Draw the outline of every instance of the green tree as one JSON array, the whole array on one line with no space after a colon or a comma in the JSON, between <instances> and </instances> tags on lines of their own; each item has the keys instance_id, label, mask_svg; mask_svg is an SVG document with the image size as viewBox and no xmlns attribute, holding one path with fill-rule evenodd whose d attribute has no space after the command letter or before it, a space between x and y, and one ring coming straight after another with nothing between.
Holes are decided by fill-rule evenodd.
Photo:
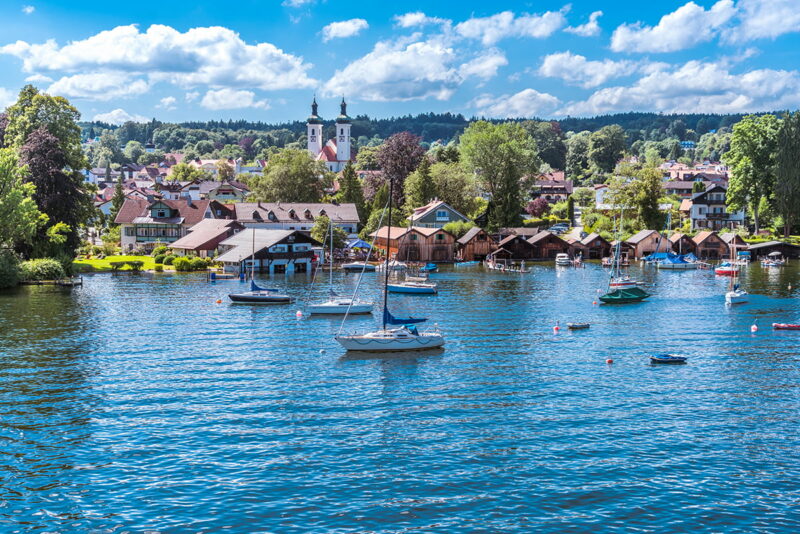
<instances>
[{"instance_id":1,"label":"green tree","mask_svg":"<svg viewBox=\"0 0 800 534\"><path fill-rule=\"evenodd\" d=\"M113 132L107 130L102 133L99 143L92 145L91 153L92 155L92 165L95 167L109 167L113 164L121 164L125 162L126 158L122 150L119 145L119 141Z\"/></svg>"},{"instance_id":2,"label":"green tree","mask_svg":"<svg viewBox=\"0 0 800 534\"><path fill-rule=\"evenodd\" d=\"M479 193L475 177L470 173L466 171L463 165L458 163L440 162L431 166L431 173L436 192L436 197L445 202L464 215L469 217L478 207L478 199Z\"/></svg>"},{"instance_id":3,"label":"green tree","mask_svg":"<svg viewBox=\"0 0 800 534\"><path fill-rule=\"evenodd\" d=\"M729 209L736 211L748 206L752 215L756 233L759 229L762 201L770 201L775 188L775 157L778 147L778 132L781 122L773 115L754 116L750 115L745 117L733 127L730 149L722 159L730 168L731 174L726 199Z\"/></svg>"},{"instance_id":4,"label":"green tree","mask_svg":"<svg viewBox=\"0 0 800 534\"><path fill-rule=\"evenodd\" d=\"M116 226L115 220L126 199L123 186L122 178L120 177L115 185L115 190L111 202L110 217L109 226Z\"/></svg>"},{"instance_id":5,"label":"green tree","mask_svg":"<svg viewBox=\"0 0 800 534\"><path fill-rule=\"evenodd\" d=\"M570 225L574 225L575 221L575 201L573 197L569 196L567 200L567 217L570 221Z\"/></svg>"},{"instance_id":6,"label":"green tree","mask_svg":"<svg viewBox=\"0 0 800 534\"><path fill-rule=\"evenodd\" d=\"M787 114L783 119L778 133L776 162L775 201L776 207L783 220L783 229L784 237L789 237L791 231L800 214L800 111L792 114Z\"/></svg>"},{"instance_id":7,"label":"green tree","mask_svg":"<svg viewBox=\"0 0 800 534\"><path fill-rule=\"evenodd\" d=\"M700 181L695 181L692 186L692 193L699 193L704 191L705 190L705 186L704 182Z\"/></svg>"},{"instance_id":8,"label":"green tree","mask_svg":"<svg viewBox=\"0 0 800 534\"><path fill-rule=\"evenodd\" d=\"M635 171L631 181L618 180L613 182L612 202L634 212L633 219L636 223L636 228L661 229L663 221L663 216L659 209L659 203L662 193L662 174L657 167L646 167Z\"/></svg>"},{"instance_id":9,"label":"green tree","mask_svg":"<svg viewBox=\"0 0 800 534\"><path fill-rule=\"evenodd\" d=\"M49 132L58 139L61 150L65 153L66 164L70 169L79 170L87 168L88 163L81 146L81 130L77 123L80 118L80 113L64 97L56 97L41 93L31 85L27 85L21 90L18 100L7 109L6 113L8 122L5 135L5 141L6 145L19 150L26 142L29 135L34 131L45 126Z\"/></svg>"},{"instance_id":10,"label":"green tree","mask_svg":"<svg viewBox=\"0 0 800 534\"><path fill-rule=\"evenodd\" d=\"M217 160L216 167L217 171L219 180L224 181L228 181L232 180L235 176L235 171L233 167L224 159Z\"/></svg>"},{"instance_id":11,"label":"green tree","mask_svg":"<svg viewBox=\"0 0 800 534\"><path fill-rule=\"evenodd\" d=\"M262 175L251 178L249 185L255 201L277 202L319 202L322 197L328 172L323 162L313 160L307 150L287 148L272 156L267 164Z\"/></svg>"},{"instance_id":12,"label":"green tree","mask_svg":"<svg viewBox=\"0 0 800 534\"><path fill-rule=\"evenodd\" d=\"M330 219L324 215L316 218L315 223L311 230L311 237L325 245L326 249L330 247ZM335 225L333 226L333 238L334 248L340 249L346 247L347 237L347 233L341 228Z\"/></svg>"},{"instance_id":13,"label":"green tree","mask_svg":"<svg viewBox=\"0 0 800 534\"><path fill-rule=\"evenodd\" d=\"M378 160L378 154L380 150L380 146L364 146L359 149L356 158L356 168L359 170L379 170L380 168Z\"/></svg>"},{"instance_id":14,"label":"green tree","mask_svg":"<svg viewBox=\"0 0 800 534\"><path fill-rule=\"evenodd\" d=\"M520 180L527 174L535 172L541 164L534 139L517 123L494 124L484 121L478 121L470 124L460 138L462 157L468 170L476 173L482 186L491 196L489 211L489 228L516 226L519 222L522 206L520 188Z\"/></svg>"},{"instance_id":15,"label":"green tree","mask_svg":"<svg viewBox=\"0 0 800 534\"><path fill-rule=\"evenodd\" d=\"M348 162L343 171L339 183L338 201L342 203L354 203L358 213L359 219L363 224L367 221L369 214L367 210L362 187L351 162Z\"/></svg>"},{"instance_id":16,"label":"green tree","mask_svg":"<svg viewBox=\"0 0 800 534\"><path fill-rule=\"evenodd\" d=\"M192 165L182 162L172 167L172 171L169 176L169 179L176 182L186 182L207 180L211 178L208 173Z\"/></svg>"},{"instance_id":17,"label":"green tree","mask_svg":"<svg viewBox=\"0 0 800 534\"><path fill-rule=\"evenodd\" d=\"M557 122L523 121L521 124L536 142L538 153L542 161L554 169L563 170L566 168L567 148L563 134Z\"/></svg>"},{"instance_id":18,"label":"green tree","mask_svg":"<svg viewBox=\"0 0 800 534\"><path fill-rule=\"evenodd\" d=\"M618 125L606 126L591 134L589 141L589 150L588 154L590 162L602 172L609 173L614 169L617 163L622 156L626 146L624 130Z\"/></svg>"},{"instance_id":19,"label":"green tree","mask_svg":"<svg viewBox=\"0 0 800 534\"><path fill-rule=\"evenodd\" d=\"M454 235L458 239L465 235L471 228L475 227L474 223L470 221L453 221L444 225L443 229L448 232Z\"/></svg>"},{"instance_id":20,"label":"green tree","mask_svg":"<svg viewBox=\"0 0 800 534\"><path fill-rule=\"evenodd\" d=\"M427 157L423 157L417 169L406 178L404 185L406 204L406 211L410 214L415 209L423 206L427 204L437 196L437 189L433 181L431 174L431 166Z\"/></svg>"},{"instance_id":21,"label":"green tree","mask_svg":"<svg viewBox=\"0 0 800 534\"><path fill-rule=\"evenodd\" d=\"M567 149L566 162L566 169L568 176L579 181L588 173L590 164L589 157L589 151L591 132L587 131L582 132L569 136L566 142Z\"/></svg>"},{"instance_id":22,"label":"green tree","mask_svg":"<svg viewBox=\"0 0 800 534\"><path fill-rule=\"evenodd\" d=\"M39 211L34 198L35 186L27 181L27 167L19 165L19 161L15 150L3 147L0 151L0 248L13 248L18 245L30 243L36 235L39 228L47 222L47 216Z\"/></svg>"},{"instance_id":23,"label":"green tree","mask_svg":"<svg viewBox=\"0 0 800 534\"><path fill-rule=\"evenodd\" d=\"M124 156L127 162L139 162L140 158L146 153L143 146L139 141L131 140L127 142L123 151Z\"/></svg>"}]
</instances>

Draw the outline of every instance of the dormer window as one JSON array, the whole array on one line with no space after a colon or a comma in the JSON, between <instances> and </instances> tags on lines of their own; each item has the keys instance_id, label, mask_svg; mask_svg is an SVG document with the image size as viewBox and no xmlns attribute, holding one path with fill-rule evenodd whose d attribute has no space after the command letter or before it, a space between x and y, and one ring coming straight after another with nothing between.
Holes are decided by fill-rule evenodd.
<instances>
[{"instance_id":1,"label":"dormer window","mask_svg":"<svg viewBox=\"0 0 800 534\"><path fill-rule=\"evenodd\" d=\"M271 209L268 213L268 219L271 221L277 221L277 217Z\"/></svg>"},{"instance_id":2,"label":"dormer window","mask_svg":"<svg viewBox=\"0 0 800 534\"><path fill-rule=\"evenodd\" d=\"M311 213L309 209L306 209L304 212L304 217L307 219L312 219L312 217Z\"/></svg>"},{"instance_id":3,"label":"dormer window","mask_svg":"<svg viewBox=\"0 0 800 534\"><path fill-rule=\"evenodd\" d=\"M290 209L289 212L289 217L293 219L296 218L296 214L294 209Z\"/></svg>"},{"instance_id":4,"label":"dormer window","mask_svg":"<svg viewBox=\"0 0 800 534\"><path fill-rule=\"evenodd\" d=\"M319 211L319 215L322 216L327 216L326 210L322 209Z\"/></svg>"},{"instance_id":5,"label":"dormer window","mask_svg":"<svg viewBox=\"0 0 800 534\"><path fill-rule=\"evenodd\" d=\"M254 211L252 214L252 219L255 220L261 220L261 216L259 212L258 211Z\"/></svg>"}]
</instances>

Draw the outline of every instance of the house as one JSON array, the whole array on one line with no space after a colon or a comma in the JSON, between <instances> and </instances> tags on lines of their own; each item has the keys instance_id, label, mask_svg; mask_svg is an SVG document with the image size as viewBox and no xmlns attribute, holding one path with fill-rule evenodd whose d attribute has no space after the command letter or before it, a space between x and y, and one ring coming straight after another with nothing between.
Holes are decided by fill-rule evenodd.
<instances>
[{"instance_id":1,"label":"house","mask_svg":"<svg viewBox=\"0 0 800 534\"><path fill-rule=\"evenodd\" d=\"M325 216L329 218L335 226L342 228L349 236L356 237L360 222L355 204L349 203L338 204L324 203L241 202L233 204L234 218L249 228L300 230L311 231L318 217Z\"/></svg>"},{"instance_id":2,"label":"house","mask_svg":"<svg viewBox=\"0 0 800 534\"><path fill-rule=\"evenodd\" d=\"M231 180L231 181L198 180L181 186L181 192L182 196L189 196L195 200L207 199L212 200L217 200L221 202L243 202L250 193L249 188L244 184L240 182Z\"/></svg>"},{"instance_id":3,"label":"house","mask_svg":"<svg viewBox=\"0 0 800 534\"><path fill-rule=\"evenodd\" d=\"M399 261L426 262L452 262L454 257L455 235L439 228L414 227L406 228L384 226L370 235L374 238L374 247L386 253L387 249L390 256L394 255Z\"/></svg>"},{"instance_id":4,"label":"house","mask_svg":"<svg viewBox=\"0 0 800 534\"><path fill-rule=\"evenodd\" d=\"M237 273L249 271L251 267L258 272L279 273L310 272L314 256L312 248L322 246L319 242L312 238L304 232L293 230L247 228L220 242L219 247L220 254L215 260L222 263L225 271ZM254 265L250 264L254 257Z\"/></svg>"},{"instance_id":5,"label":"house","mask_svg":"<svg viewBox=\"0 0 800 534\"><path fill-rule=\"evenodd\" d=\"M687 254L696 252L696 245L692 238L680 232L674 232L669 238L673 252L677 254Z\"/></svg>"},{"instance_id":6,"label":"house","mask_svg":"<svg viewBox=\"0 0 800 534\"><path fill-rule=\"evenodd\" d=\"M690 214L692 229L700 229L719 230L725 228L734 229L744 224L745 216L744 210L733 212L728 212L726 202L727 187L717 184L711 184L705 191L693 194Z\"/></svg>"},{"instance_id":7,"label":"house","mask_svg":"<svg viewBox=\"0 0 800 534\"><path fill-rule=\"evenodd\" d=\"M481 228L477 227L473 227L469 231L456 241L459 256L461 261L483 261L491 252L497 248L497 241Z\"/></svg>"},{"instance_id":8,"label":"house","mask_svg":"<svg viewBox=\"0 0 800 534\"><path fill-rule=\"evenodd\" d=\"M695 254L699 259L717 260L729 257L729 247L715 231L700 231L693 239L695 246Z\"/></svg>"},{"instance_id":9,"label":"house","mask_svg":"<svg viewBox=\"0 0 800 534\"><path fill-rule=\"evenodd\" d=\"M127 198L116 217L115 222L121 226L121 245L123 250L128 251L138 248L142 248L147 251L151 250L158 244L166 244L175 242L186 234L188 229L206 218L212 218L213 214L209 208L209 201L178 200L156 199L152 196L148 198Z\"/></svg>"},{"instance_id":10,"label":"house","mask_svg":"<svg viewBox=\"0 0 800 534\"><path fill-rule=\"evenodd\" d=\"M543 231L526 241L534 246L534 259L542 260L547 259L555 259L556 255L560 253L571 253L572 249L569 243L565 241L555 234L548 231Z\"/></svg>"},{"instance_id":11,"label":"house","mask_svg":"<svg viewBox=\"0 0 800 534\"><path fill-rule=\"evenodd\" d=\"M552 204L562 201L566 201L573 191L573 181L565 179L565 173L562 171L555 171L550 173L540 174L535 181L531 193L532 199L543 198Z\"/></svg>"},{"instance_id":12,"label":"house","mask_svg":"<svg viewBox=\"0 0 800 534\"><path fill-rule=\"evenodd\" d=\"M759 243L750 245L749 249L754 259L767 257L771 253L778 252L785 258L796 259L800 258L800 246L779 241L769 241L767 242Z\"/></svg>"},{"instance_id":13,"label":"house","mask_svg":"<svg viewBox=\"0 0 800 534\"><path fill-rule=\"evenodd\" d=\"M640 259L645 257L655 252L667 252L671 251L671 244L669 240L662 239L661 234L654 230L642 230L627 240L625 241L633 247L633 254L635 258Z\"/></svg>"},{"instance_id":14,"label":"house","mask_svg":"<svg viewBox=\"0 0 800 534\"><path fill-rule=\"evenodd\" d=\"M213 257L220 243L235 234L244 229L243 225L233 220L206 218L189 229L187 234L170 245L171 249L178 255L186 255L193 254L202 257Z\"/></svg>"},{"instance_id":15,"label":"house","mask_svg":"<svg viewBox=\"0 0 800 534\"><path fill-rule=\"evenodd\" d=\"M443 201L436 199L426 205L415 209L411 215L410 219L412 226L416 226L430 228L441 228L445 225L451 222L468 222L468 218Z\"/></svg>"},{"instance_id":16,"label":"house","mask_svg":"<svg viewBox=\"0 0 800 534\"><path fill-rule=\"evenodd\" d=\"M737 251L743 251L748 250L749 245L740 235L734 232L720 233L720 237L728 246L730 251L731 247L732 248Z\"/></svg>"},{"instance_id":17,"label":"house","mask_svg":"<svg viewBox=\"0 0 800 534\"><path fill-rule=\"evenodd\" d=\"M611 243L598 234L596 233L591 233L581 240L579 241L585 259L595 259L595 260L610 256L612 248Z\"/></svg>"},{"instance_id":18,"label":"house","mask_svg":"<svg viewBox=\"0 0 800 534\"><path fill-rule=\"evenodd\" d=\"M538 227L509 227L499 229L495 235L496 239L499 241L504 239L509 236L516 235L520 236L526 239L528 239L538 234L540 231Z\"/></svg>"},{"instance_id":19,"label":"house","mask_svg":"<svg viewBox=\"0 0 800 534\"><path fill-rule=\"evenodd\" d=\"M526 240L524 236L512 234L497 243L497 248L489 255L496 260L507 260L516 261L533 260L536 256L536 250L534 246Z\"/></svg>"},{"instance_id":20,"label":"house","mask_svg":"<svg viewBox=\"0 0 800 534\"><path fill-rule=\"evenodd\" d=\"M693 197L695 185L699 181L683 180L671 180L662 183L662 188L666 195L675 195L683 199L689 199ZM713 183L711 182L701 182L703 189L705 189Z\"/></svg>"}]
</instances>

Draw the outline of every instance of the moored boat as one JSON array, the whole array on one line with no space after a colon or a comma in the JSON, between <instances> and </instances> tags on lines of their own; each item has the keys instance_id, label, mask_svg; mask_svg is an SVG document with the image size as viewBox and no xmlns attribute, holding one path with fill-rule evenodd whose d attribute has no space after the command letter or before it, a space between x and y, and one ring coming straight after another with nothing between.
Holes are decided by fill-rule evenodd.
<instances>
[{"instance_id":1,"label":"moored boat","mask_svg":"<svg viewBox=\"0 0 800 534\"><path fill-rule=\"evenodd\" d=\"M671 364L676 365L685 364L687 361L687 357L674 355L670 354L656 354L650 356L651 364Z\"/></svg>"},{"instance_id":2,"label":"moored boat","mask_svg":"<svg viewBox=\"0 0 800 534\"><path fill-rule=\"evenodd\" d=\"M773 329L778 330L800 330L800 324L782 323L773 323L772 325Z\"/></svg>"},{"instance_id":3,"label":"moored boat","mask_svg":"<svg viewBox=\"0 0 800 534\"><path fill-rule=\"evenodd\" d=\"M388 291L395 293L420 294L437 294L437 283L410 281L407 280L403 282L388 284Z\"/></svg>"},{"instance_id":4,"label":"moored boat","mask_svg":"<svg viewBox=\"0 0 800 534\"><path fill-rule=\"evenodd\" d=\"M419 269L420 272L433 273L438 271L438 265L437 265L433 263L427 263L427 264Z\"/></svg>"},{"instance_id":5,"label":"moored boat","mask_svg":"<svg viewBox=\"0 0 800 534\"><path fill-rule=\"evenodd\" d=\"M478 261L467 261L463 262L456 262L453 267L467 267L479 265L481 263Z\"/></svg>"},{"instance_id":6,"label":"moored boat","mask_svg":"<svg viewBox=\"0 0 800 534\"><path fill-rule=\"evenodd\" d=\"M727 261L723 262L715 268L715 274L722 276L737 276L739 272L739 267Z\"/></svg>"},{"instance_id":7,"label":"moored boat","mask_svg":"<svg viewBox=\"0 0 800 534\"><path fill-rule=\"evenodd\" d=\"M364 262L351 262L349 263L342 264L341 268L348 272L376 272L376 265Z\"/></svg>"},{"instance_id":8,"label":"moored boat","mask_svg":"<svg viewBox=\"0 0 800 534\"><path fill-rule=\"evenodd\" d=\"M732 289L725 294L725 299L727 304L739 304L747 302L748 298L748 293L737 285L735 285Z\"/></svg>"},{"instance_id":9,"label":"moored boat","mask_svg":"<svg viewBox=\"0 0 800 534\"><path fill-rule=\"evenodd\" d=\"M642 301L651 295L640 288L636 287L630 287L626 288L617 289L599 297L601 301L607 304L620 304L638 302Z\"/></svg>"},{"instance_id":10,"label":"moored boat","mask_svg":"<svg viewBox=\"0 0 800 534\"><path fill-rule=\"evenodd\" d=\"M578 330L591 328L589 323L576 323L568 322L567 326L569 330Z\"/></svg>"},{"instance_id":11,"label":"moored boat","mask_svg":"<svg viewBox=\"0 0 800 534\"><path fill-rule=\"evenodd\" d=\"M555 258L556 265L561 266L569 266L573 264L573 263L568 254L564 253L558 253Z\"/></svg>"},{"instance_id":12,"label":"moored boat","mask_svg":"<svg viewBox=\"0 0 800 534\"><path fill-rule=\"evenodd\" d=\"M373 304L369 302L363 302L349 298L332 298L326 302L310 305L308 307L309 313L313 315L330 315L353 314L368 314L372 312Z\"/></svg>"},{"instance_id":13,"label":"moored boat","mask_svg":"<svg viewBox=\"0 0 800 534\"><path fill-rule=\"evenodd\" d=\"M294 300L290 296L280 293L278 289L266 288L260 287L251 280L250 291L239 293L230 294L229 297L233 303L264 304L281 304L290 303Z\"/></svg>"}]
</instances>

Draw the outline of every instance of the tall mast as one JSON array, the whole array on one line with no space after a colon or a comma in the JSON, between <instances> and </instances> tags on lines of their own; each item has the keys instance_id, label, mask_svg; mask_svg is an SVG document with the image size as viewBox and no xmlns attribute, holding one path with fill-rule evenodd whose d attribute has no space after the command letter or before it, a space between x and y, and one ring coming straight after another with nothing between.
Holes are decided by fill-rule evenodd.
<instances>
[{"instance_id":1,"label":"tall mast","mask_svg":"<svg viewBox=\"0 0 800 534\"><path fill-rule=\"evenodd\" d=\"M333 229L332 218L329 217L330 246L330 257L329 280L329 291L332 291L332 286L333 264L333 247L334 249L333 240Z\"/></svg>"},{"instance_id":2,"label":"tall mast","mask_svg":"<svg viewBox=\"0 0 800 534\"><path fill-rule=\"evenodd\" d=\"M253 228L252 231L252 244L251 265L251 280L254 280L254 268L255 262L254 264L255 244L255 228Z\"/></svg>"},{"instance_id":3,"label":"tall mast","mask_svg":"<svg viewBox=\"0 0 800 534\"><path fill-rule=\"evenodd\" d=\"M389 180L390 184L389 193L389 201L388 218L386 250L385 267L385 274L384 293L383 297L384 302L382 318L383 327L384 331L386 327L386 314L388 307L388 290L389 268L390 243L392 223L392 210L393 188L393 180L390 176Z\"/></svg>"}]
</instances>

